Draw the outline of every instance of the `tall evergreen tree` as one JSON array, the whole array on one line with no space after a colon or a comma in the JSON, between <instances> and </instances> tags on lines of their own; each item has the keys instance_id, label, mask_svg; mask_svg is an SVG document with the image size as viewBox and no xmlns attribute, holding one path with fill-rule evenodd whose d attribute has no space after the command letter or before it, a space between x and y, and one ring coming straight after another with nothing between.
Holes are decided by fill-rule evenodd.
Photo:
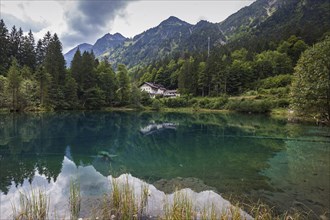
<instances>
[{"instance_id":1,"label":"tall evergreen tree","mask_svg":"<svg viewBox=\"0 0 330 220\"><path fill-rule=\"evenodd\" d=\"M39 84L39 91L40 105L42 106L46 106L47 99L48 95L48 90L50 86L51 79L51 75L50 74L46 72L45 68L41 65L40 64L37 68L35 75L35 77Z\"/></svg>"},{"instance_id":2,"label":"tall evergreen tree","mask_svg":"<svg viewBox=\"0 0 330 220\"><path fill-rule=\"evenodd\" d=\"M49 96L51 103L54 108L60 108L64 103L63 85L65 84L65 77L66 73L65 60L62 53L62 45L58 38L56 34L54 34L54 35L50 42L49 43L44 61L45 71L50 74L52 79L50 88L49 92Z\"/></svg>"},{"instance_id":3,"label":"tall evergreen tree","mask_svg":"<svg viewBox=\"0 0 330 220\"><path fill-rule=\"evenodd\" d=\"M10 33L9 38L10 43L9 46L9 53L11 57L15 57L19 62L18 57L20 42L20 37L21 37L19 32L17 31L16 26L13 26Z\"/></svg>"},{"instance_id":4,"label":"tall evergreen tree","mask_svg":"<svg viewBox=\"0 0 330 220\"><path fill-rule=\"evenodd\" d=\"M204 62L200 62L198 68L198 88L201 92L201 94L204 98L205 95L205 91L207 87L208 82L207 78L206 69L206 63Z\"/></svg>"},{"instance_id":5,"label":"tall evergreen tree","mask_svg":"<svg viewBox=\"0 0 330 220\"><path fill-rule=\"evenodd\" d=\"M20 73L19 67L16 59L14 58L13 58L11 66L9 69L8 74L7 81L8 79L8 93L10 94L11 98L11 109L14 111L18 110L19 107L18 102L19 90L22 80Z\"/></svg>"},{"instance_id":6,"label":"tall evergreen tree","mask_svg":"<svg viewBox=\"0 0 330 220\"><path fill-rule=\"evenodd\" d=\"M9 42L9 35L8 30L3 20L1 18L0 23L0 75L5 75L8 69L10 64L9 61L9 51L10 47Z\"/></svg>"},{"instance_id":7,"label":"tall evergreen tree","mask_svg":"<svg viewBox=\"0 0 330 220\"><path fill-rule=\"evenodd\" d=\"M75 53L73 58L71 62L71 72L74 79L81 84L82 82L80 76L81 78L82 69L81 71L82 65L82 56L79 47Z\"/></svg>"},{"instance_id":8,"label":"tall evergreen tree","mask_svg":"<svg viewBox=\"0 0 330 220\"><path fill-rule=\"evenodd\" d=\"M100 88L104 91L105 97L105 104L111 106L115 99L116 98L115 93L117 91L118 87L118 83L116 79L115 74L111 66L107 60L102 60L99 64L96 71L97 71L98 77L98 84Z\"/></svg>"},{"instance_id":9,"label":"tall evergreen tree","mask_svg":"<svg viewBox=\"0 0 330 220\"><path fill-rule=\"evenodd\" d=\"M130 89L128 72L125 66L126 65L120 64L118 66L118 71L117 75L118 81L118 85L119 89L117 90L120 103L123 105L128 104L130 99L129 92L130 94Z\"/></svg>"}]
</instances>

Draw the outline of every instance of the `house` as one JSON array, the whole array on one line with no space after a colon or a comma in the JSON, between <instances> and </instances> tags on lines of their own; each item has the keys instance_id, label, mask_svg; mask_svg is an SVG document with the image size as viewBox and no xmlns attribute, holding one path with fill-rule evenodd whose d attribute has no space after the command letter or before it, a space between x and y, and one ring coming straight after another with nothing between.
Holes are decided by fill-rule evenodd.
<instances>
[{"instance_id":1,"label":"house","mask_svg":"<svg viewBox=\"0 0 330 220\"><path fill-rule=\"evenodd\" d=\"M175 97L180 96L177 92L177 90L168 90L163 86L162 85L149 82L144 82L144 83L140 85L140 87L141 91L145 91L149 94L151 98L155 98L158 95L165 97Z\"/></svg>"}]
</instances>

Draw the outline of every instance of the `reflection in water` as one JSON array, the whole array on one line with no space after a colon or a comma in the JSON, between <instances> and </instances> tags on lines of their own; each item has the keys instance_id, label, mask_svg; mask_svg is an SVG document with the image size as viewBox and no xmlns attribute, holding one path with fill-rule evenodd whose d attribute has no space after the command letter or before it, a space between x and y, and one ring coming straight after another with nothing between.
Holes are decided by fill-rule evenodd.
<instances>
[{"instance_id":1,"label":"reflection in water","mask_svg":"<svg viewBox=\"0 0 330 220\"><path fill-rule=\"evenodd\" d=\"M84 166L91 165L104 176L111 175L117 177L126 172L153 185L163 192L172 193L174 189L188 187L197 192L211 189L223 195L242 195L257 199L262 198L266 202L283 210L301 203L318 213L329 209L329 198L324 197L330 193L329 181L330 169L330 147L329 128L289 124L284 121L271 119L263 116L228 114L202 114L159 113L72 112L68 113L8 114L0 114L0 191L4 194L8 193L13 186L23 185L25 181L31 182L36 179L35 174L45 177L49 183L56 182L61 174L63 156L65 155L77 164ZM160 128L155 131L147 129L151 122ZM99 155L110 155L111 160ZM141 127L145 133L140 132Z\"/></svg>"},{"instance_id":2,"label":"reflection in water","mask_svg":"<svg viewBox=\"0 0 330 220\"><path fill-rule=\"evenodd\" d=\"M176 130L177 126L177 124L173 123L168 123L170 122L158 124L157 125L154 121L146 126L140 129L141 134L145 135L149 135L154 133L156 132L160 132L167 129L172 129Z\"/></svg>"},{"instance_id":3,"label":"reflection in water","mask_svg":"<svg viewBox=\"0 0 330 220\"><path fill-rule=\"evenodd\" d=\"M59 219L67 218L70 216L68 198L70 187L70 182L74 180L79 182L80 186L82 202L80 217L90 217L93 208L97 208L103 195L111 192L111 184L112 176L105 177L95 170L93 166L76 166L74 162L65 157L64 158L61 171L56 181L52 180L48 182L46 177L40 174L36 171L31 185L27 179L24 180L22 185L18 187L13 183L10 187L7 194L1 193L0 201L1 218L6 219L12 218L12 209L13 205L19 206L19 200L20 192L28 193L31 189L40 189L45 192L50 197L49 218L51 219L55 217L54 214L57 211L61 211L56 214ZM204 207L210 207L215 203L217 213L226 212L231 209L231 204L220 196L212 191L205 191L197 193L189 189L184 189L180 191L193 201L193 207L195 207L197 212L201 213ZM148 198L146 215L153 217L164 215L163 211L164 199L170 204L173 203L174 194L167 195L163 192L156 189L153 185L147 184L149 194ZM128 174L123 174L116 179L118 184L123 184L128 183L133 189L135 194L135 198L141 198L141 189L145 182ZM253 218L240 209L242 217L246 219L251 219Z\"/></svg>"}]
</instances>

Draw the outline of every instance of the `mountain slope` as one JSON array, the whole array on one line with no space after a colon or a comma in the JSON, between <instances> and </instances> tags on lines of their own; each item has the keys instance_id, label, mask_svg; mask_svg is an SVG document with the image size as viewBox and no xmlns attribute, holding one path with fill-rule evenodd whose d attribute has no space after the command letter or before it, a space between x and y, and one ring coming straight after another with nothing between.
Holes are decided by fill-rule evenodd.
<instances>
[{"instance_id":1,"label":"mountain slope","mask_svg":"<svg viewBox=\"0 0 330 220\"><path fill-rule=\"evenodd\" d=\"M262 39L269 42L272 41L278 41L286 39L292 35L296 35L302 38L309 44L313 43L319 39L326 31L330 31L330 1L326 0L289 0L259 0L246 7L242 8L242 9L230 16L223 22L219 23L221 29L229 41L244 41L248 43L249 38L253 37L255 41Z\"/></svg>"},{"instance_id":2,"label":"mountain slope","mask_svg":"<svg viewBox=\"0 0 330 220\"><path fill-rule=\"evenodd\" d=\"M66 61L66 66L70 66L75 53L79 46L79 48L81 52L88 51L88 52L93 51L96 57L97 57L103 54L108 50L113 50L119 46L124 43L124 41L128 39L126 38L119 33L116 33L112 35L108 33L96 41L97 42L93 45L85 43L81 44L76 47L72 49L64 55L64 57Z\"/></svg>"},{"instance_id":3,"label":"mountain slope","mask_svg":"<svg viewBox=\"0 0 330 220\"><path fill-rule=\"evenodd\" d=\"M287 39L291 35L296 35L309 44L316 42L326 31L330 31L330 0L257 0L249 6L243 8L220 23L212 23L205 21L200 21L195 26L172 16L162 22L157 26L137 35L132 39L128 39L117 33L113 35L107 34L98 40L93 47L94 52L98 57L107 56L113 64L123 63L129 67L149 63L177 53L192 52L204 52L208 50L208 44L211 50L220 45L229 44L230 48L237 48L244 47L248 50L258 48L260 50L267 49L267 44Z\"/></svg>"},{"instance_id":4,"label":"mountain slope","mask_svg":"<svg viewBox=\"0 0 330 220\"><path fill-rule=\"evenodd\" d=\"M112 49L123 43L126 39L126 38L119 33L115 33L114 35L107 33L102 38L98 39L94 45L93 46L93 51L96 57L97 56L101 55L107 50Z\"/></svg>"},{"instance_id":5,"label":"mountain slope","mask_svg":"<svg viewBox=\"0 0 330 220\"><path fill-rule=\"evenodd\" d=\"M74 55L78 49L78 47L81 52L86 51L91 51L93 46L93 45L85 43L84 43L82 44L81 44L72 49L65 54L64 53L64 57L66 61L66 66L71 66L71 62L74 56Z\"/></svg>"},{"instance_id":6,"label":"mountain slope","mask_svg":"<svg viewBox=\"0 0 330 220\"><path fill-rule=\"evenodd\" d=\"M148 63L154 60L161 59L176 52L191 51L205 51L208 47L208 38L209 36L211 45L218 43L224 43L225 39L217 24L213 24L205 21L202 21L195 25L190 24L175 17L171 16L157 26L146 31L136 36L131 40L126 42L123 47L112 53L108 53L112 62L121 62L131 67L138 64L144 63Z\"/></svg>"}]
</instances>

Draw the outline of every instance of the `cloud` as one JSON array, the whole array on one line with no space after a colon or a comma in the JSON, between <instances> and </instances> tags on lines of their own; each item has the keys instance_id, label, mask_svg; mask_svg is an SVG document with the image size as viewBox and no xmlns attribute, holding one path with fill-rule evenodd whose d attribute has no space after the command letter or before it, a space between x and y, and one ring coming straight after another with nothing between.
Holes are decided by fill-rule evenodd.
<instances>
[{"instance_id":1,"label":"cloud","mask_svg":"<svg viewBox=\"0 0 330 220\"><path fill-rule=\"evenodd\" d=\"M28 31L31 29L32 32L38 32L49 25L45 20L41 21L37 21L33 20L30 18L26 18L23 20L14 16L14 15L9 14L5 13L1 13L1 19L3 19L5 23L8 30L10 31L13 25L14 26L15 24L16 28L17 28L21 27L23 31Z\"/></svg>"},{"instance_id":2,"label":"cloud","mask_svg":"<svg viewBox=\"0 0 330 220\"><path fill-rule=\"evenodd\" d=\"M111 26L116 16L122 16L122 14L125 14L125 9L128 4L133 1L121 0L85 0L83 1L78 1L74 9L70 8L70 9L66 11L64 16L68 26L68 32L62 35L62 40L65 45L69 45L73 46L79 43L82 43L82 38L84 42L94 43L95 40L111 30Z\"/></svg>"}]
</instances>

